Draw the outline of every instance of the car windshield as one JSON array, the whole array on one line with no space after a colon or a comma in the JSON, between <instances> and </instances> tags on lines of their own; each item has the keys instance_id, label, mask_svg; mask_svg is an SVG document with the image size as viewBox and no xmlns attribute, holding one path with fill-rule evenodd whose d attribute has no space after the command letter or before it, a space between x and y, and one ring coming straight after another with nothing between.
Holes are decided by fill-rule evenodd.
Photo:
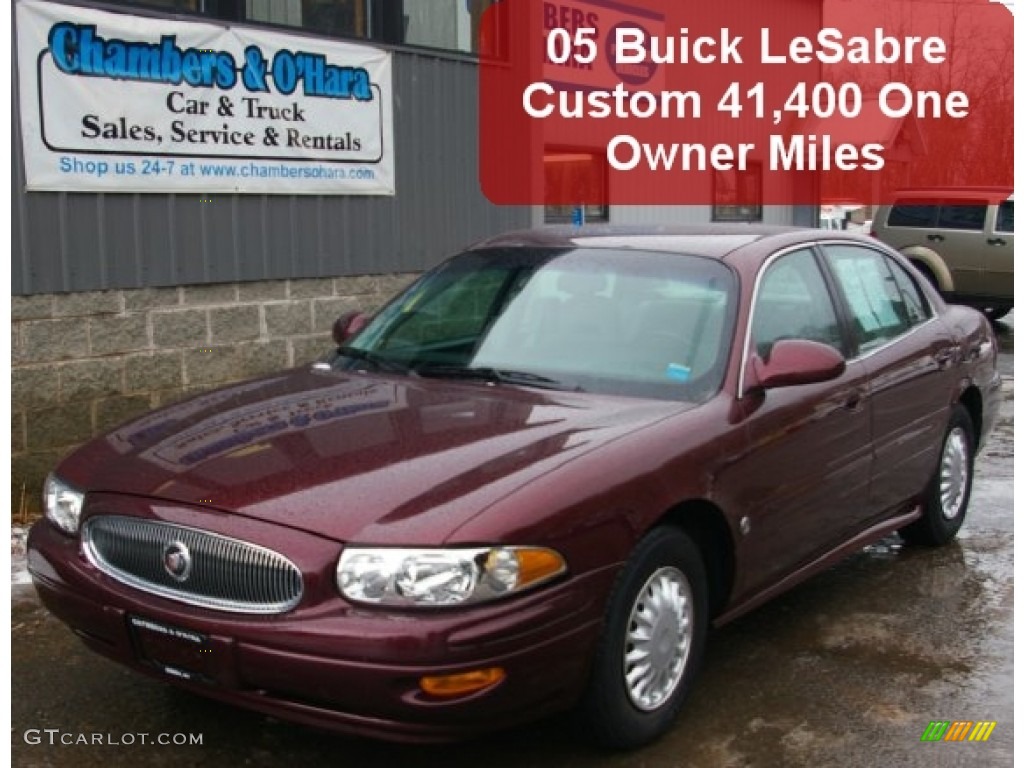
<instances>
[{"instance_id":1,"label":"car windshield","mask_svg":"<svg viewBox=\"0 0 1024 768\"><path fill-rule=\"evenodd\" d=\"M574 248L570 249L510 248L474 250L453 258L422 277L388 306L341 351L340 364L351 368L370 364L385 372L403 369L416 375L463 379L472 378L520 386L699 401L720 389L735 315L735 276L719 261L697 256L618 249Z\"/></svg>"}]
</instances>

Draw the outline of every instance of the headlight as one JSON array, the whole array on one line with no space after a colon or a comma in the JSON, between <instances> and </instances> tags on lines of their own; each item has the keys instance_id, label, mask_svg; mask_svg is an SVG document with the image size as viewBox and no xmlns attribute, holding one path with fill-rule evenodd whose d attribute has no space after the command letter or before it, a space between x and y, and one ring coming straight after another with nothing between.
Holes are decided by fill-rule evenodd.
<instances>
[{"instance_id":1,"label":"headlight","mask_svg":"<svg viewBox=\"0 0 1024 768\"><path fill-rule=\"evenodd\" d=\"M77 533L84 500L84 494L72 488L54 475L50 473L44 482L43 501L45 516L61 530L66 533L73 535Z\"/></svg>"},{"instance_id":2,"label":"headlight","mask_svg":"<svg viewBox=\"0 0 1024 768\"><path fill-rule=\"evenodd\" d=\"M565 572L566 566L563 558L553 550L533 547L505 547L450 549L402 549L353 547L345 550L339 560L336 573L337 584L342 594L352 602L404 606L452 606L499 598L543 583Z\"/></svg>"}]
</instances>

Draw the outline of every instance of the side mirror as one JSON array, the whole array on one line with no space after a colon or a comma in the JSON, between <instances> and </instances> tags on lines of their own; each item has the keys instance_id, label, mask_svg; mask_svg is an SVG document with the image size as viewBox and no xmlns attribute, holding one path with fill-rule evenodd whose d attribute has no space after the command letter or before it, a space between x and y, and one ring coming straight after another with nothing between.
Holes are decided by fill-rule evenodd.
<instances>
[{"instance_id":1,"label":"side mirror","mask_svg":"<svg viewBox=\"0 0 1024 768\"><path fill-rule=\"evenodd\" d=\"M346 342L361 331L369 324L370 318L367 314L356 311L342 314L335 322L332 329L333 339L339 347L345 345Z\"/></svg>"},{"instance_id":2,"label":"side mirror","mask_svg":"<svg viewBox=\"0 0 1024 768\"><path fill-rule=\"evenodd\" d=\"M817 383L833 380L842 375L846 368L845 360L839 352L832 347L815 341L795 339L787 339L774 342L766 362L757 355L749 357L747 390L756 389L764 390Z\"/></svg>"}]
</instances>

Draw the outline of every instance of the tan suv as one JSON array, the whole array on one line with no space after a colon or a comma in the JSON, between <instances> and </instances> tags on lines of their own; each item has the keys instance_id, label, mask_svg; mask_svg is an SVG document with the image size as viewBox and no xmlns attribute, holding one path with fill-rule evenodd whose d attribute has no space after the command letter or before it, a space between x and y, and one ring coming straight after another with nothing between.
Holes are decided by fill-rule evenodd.
<instances>
[{"instance_id":1,"label":"tan suv","mask_svg":"<svg viewBox=\"0 0 1024 768\"><path fill-rule=\"evenodd\" d=\"M993 321L1007 314L1013 306L1013 189L1008 187L981 188L928 188L901 190L892 205L881 206L874 214L871 235L902 252L950 301L978 307Z\"/></svg>"}]
</instances>

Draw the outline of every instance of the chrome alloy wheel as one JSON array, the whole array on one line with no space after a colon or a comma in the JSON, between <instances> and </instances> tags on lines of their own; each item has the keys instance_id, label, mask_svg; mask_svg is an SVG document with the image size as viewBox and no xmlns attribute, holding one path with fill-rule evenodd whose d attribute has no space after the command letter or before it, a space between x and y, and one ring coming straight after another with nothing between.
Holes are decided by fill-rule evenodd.
<instances>
[{"instance_id":1,"label":"chrome alloy wheel","mask_svg":"<svg viewBox=\"0 0 1024 768\"><path fill-rule=\"evenodd\" d=\"M944 444L939 477L939 495L943 517L948 520L952 520L960 514L967 490L969 471L969 439L964 429L959 426L950 431Z\"/></svg>"},{"instance_id":2,"label":"chrome alloy wheel","mask_svg":"<svg viewBox=\"0 0 1024 768\"><path fill-rule=\"evenodd\" d=\"M673 567L663 567L652 574L638 594L627 625L624 649L624 681L631 703L643 711L654 711L668 701L682 680L694 634L693 597L689 582L681 571Z\"/></svg>"}]
</instances>

